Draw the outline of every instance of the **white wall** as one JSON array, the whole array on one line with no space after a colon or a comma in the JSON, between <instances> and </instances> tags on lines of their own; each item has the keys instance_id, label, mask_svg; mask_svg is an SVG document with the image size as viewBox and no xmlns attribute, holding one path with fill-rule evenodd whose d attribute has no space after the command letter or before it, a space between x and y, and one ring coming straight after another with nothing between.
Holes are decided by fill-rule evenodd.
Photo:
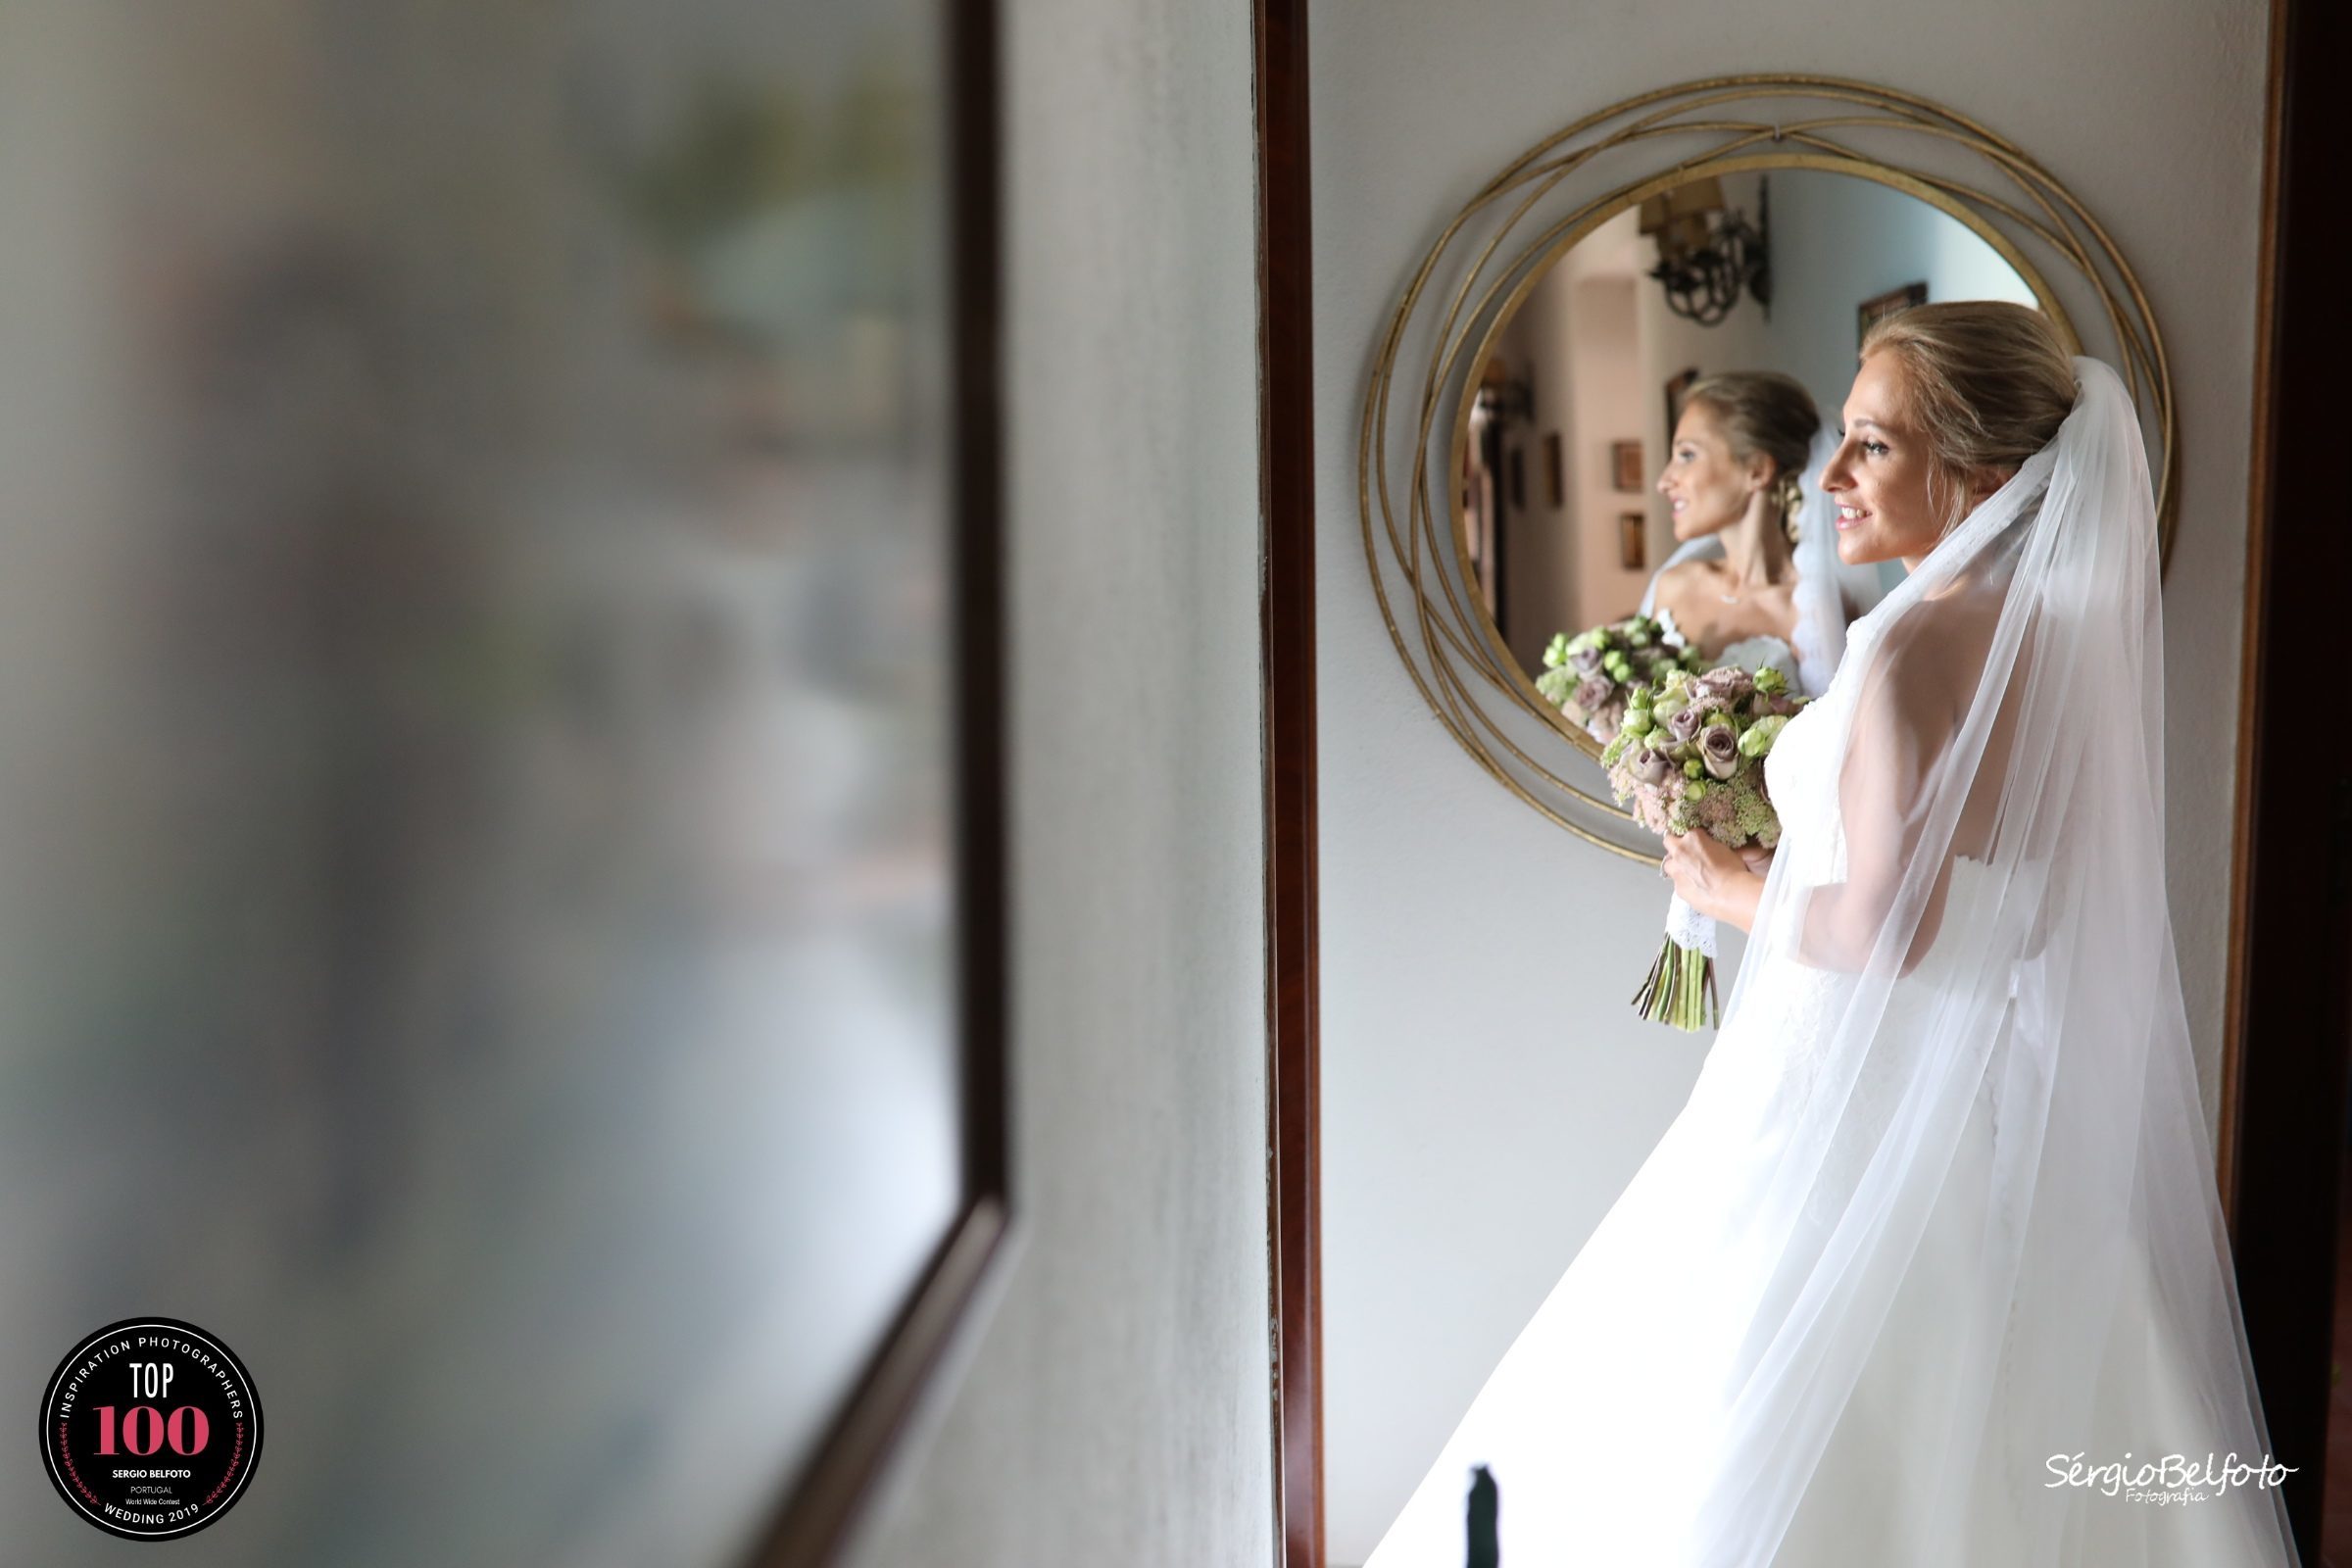
<instances>
[{"instance_id":1,"label":"white wall","mask_svg":"<svg viewBox=\"0 0 2352 1568\"><path fill-rule=\"evenodd\" d=\"M1013 679L1014 1114L1020 1252L948 1396L935 1403L850 1560L866 1568L1262 1565L1275 1560L1267 1313L1253 176L1250 20L1246 7L1050 0L1005 8Z\"/></svg>"},{"instance_id":2,"label":"white wall","mask_svg":"<svg viewBox=\"0 0 2352 1568\"><path fill-rule=\"evenodd\" d=\"M1381 324L1423 253L1460 203L1529 144L1579 115L1653 85L1764 68L1880 79L1943 101L2019 142L2082 198L2139 270L2172 357L2182 434L2181 514L2166 595L2171 698L2170 887L2187 1002L2212 1105L2221 1036L2248 429L2267 8L2255 0L2191 0L2158 11L2124 0L1988 0L1961 9L1916 0L1778 0L1766 30L1690 0L1614 0L1578 9L1503 0L1468 12L1364 0L1317 11L1312 42L1320 538L1322 999L1328 1501L1334 1564L1360 1562L1499 1356L1684 1102L1706 1044L1637 1023L1626 1004L1658 934L1615 910L1665 903L1655 872L1582 846L1499 789L1442 730L1400 667L1367 583L1355 505L1357 418Z\"/></svg>"}]
</instances>

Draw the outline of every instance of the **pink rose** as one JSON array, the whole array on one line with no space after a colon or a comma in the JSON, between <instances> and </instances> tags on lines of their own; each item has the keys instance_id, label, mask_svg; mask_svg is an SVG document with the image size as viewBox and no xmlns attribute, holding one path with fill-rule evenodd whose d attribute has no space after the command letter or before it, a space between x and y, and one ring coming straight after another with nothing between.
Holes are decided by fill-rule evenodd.
<instances>
[{"instance_id":1,"label":"pink rose","mask_svg":"<svg viewBox=\"0 0 2352 1568\"><path fill-rule=\"evenodd\" d=\"M1736 733L1728 725L1716 724L1708 727L1698 737L1697 742L1703 763L1708 773L1715 779L1729 779L1738 769L1740 758Z\"/></svg>"}]
</instances>

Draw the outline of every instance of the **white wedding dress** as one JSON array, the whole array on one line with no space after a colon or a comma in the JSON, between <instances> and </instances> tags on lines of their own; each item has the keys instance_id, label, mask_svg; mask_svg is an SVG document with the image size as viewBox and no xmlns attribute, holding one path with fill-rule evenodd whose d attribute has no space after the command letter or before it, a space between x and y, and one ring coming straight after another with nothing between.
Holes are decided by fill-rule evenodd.
<instances>
[{"instance_id":1,"label":"white wedding dress","mask_svg":"<svg viewBox=\"0 0 2352 1568\"><path fill-rule=\"evenodd\" d=\"M1494 1371L1364 1568L1457 1568L1464 1560L1466 1500L1475 1465L1489 1466L1498 1487L1502 1568L1715 1568L1732 1562L1792 1568L1886 1568L1928 1563L2002 1568L2044 1560L2020 1535L2053 1452L2105 1462L2132 1453L2204 1455L2209 1439L2191 1395L2169 1376L2177 1362L2132 1270L2085 1424L2060 1433L2022 1430L2009 1383L1990 1391L1985 1457L1971 1480L1961 1528L1952 1529L1951 1476L1938 1473L1938 1415L1952 1403L1947 1351L1984 1283L1988 1246L2010 1217L1987 1211L1989 1162L2000 1131L2006 1040L2018 973L1969 973L1951 956L1984 951L1979 936L1995 913L1982 860L1956 858L1937 938L1915 969L1892 984L1878 1034L1883 1042L1945 1028L1984 1042L1982 1086L1938 1198L1853 1390L1777 1544L1732 1558L1694 1548L1684 1533L1712 1474L1707 1437L1727 1401L1759 1273L1749 1212L1815 1084L1843 978L1781 953L1748 950L1746 977L1679 1115ZM2218 1499L2160 1508L2080 1489L2068 1496L2066 1564L2215 1567L2281 1561L2252 1487ZM1838 682L1789 721L1765 759L1767 784L1785 824L1779 852L1814 880L1838 878L1844 846L1828 739L1853 683ZM1829 1162L1858 1165L1872 1157L1896 1097L1885 1075L1900 1051L1875 1051L1853 1088ZM1874 616L1853 622L1848 658L1867 649ZM1942 1482L1944 1507L1928 1523L1924 1490ZM1850 1190L1833 1171L1818 1192Z\"/></svg>"}]
</instances>

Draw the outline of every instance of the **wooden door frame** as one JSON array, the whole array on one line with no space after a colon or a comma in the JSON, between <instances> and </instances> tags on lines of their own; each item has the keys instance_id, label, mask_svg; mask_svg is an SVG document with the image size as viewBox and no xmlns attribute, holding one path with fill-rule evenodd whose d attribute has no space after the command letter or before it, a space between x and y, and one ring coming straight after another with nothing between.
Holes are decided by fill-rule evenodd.
<instances>
[{"instance_id":1,"label":"wooden door frame","mask_svg":"<svg viewBox=\"0 0 2352 1568\"><path fill-rule=\"evenodd\" d=\"M2352 24L2341 8L2301 0L2273 0L2272 13L2231 900L2231 936L2222 1091L2220 1181L2233 1242L2244 1318L2276 1458L2298 1467L2283 1489L2300 1554L2318 1563L2325 1484L2339 1184L2352 1017L2352 736L2289 727L2289 705L2271 697L2279 680L2299 698L2299 676L2340 656L2341 587L2352 580L2352 507L2347 507L2338 387L2352 345L2352 313L2340 278L2346 223L2334 164L2352 140L2352 108L2340 86L2352 59Z\"/></svg>"},{"instance_id":2,"label":"wooden door frame","mask_svg":"<svg viewBox=\"0 0 2352 1568\"><path fill-rule=\"evenodd\" d=\"M1324 1568L1321 1396L1315 641L1314 466L1306 0L1252 0L1256 122L1262 562L1260 620L1263 706L1270 1308L1276 1529L1283 1568Z\"/></svg>"}]
</instances>

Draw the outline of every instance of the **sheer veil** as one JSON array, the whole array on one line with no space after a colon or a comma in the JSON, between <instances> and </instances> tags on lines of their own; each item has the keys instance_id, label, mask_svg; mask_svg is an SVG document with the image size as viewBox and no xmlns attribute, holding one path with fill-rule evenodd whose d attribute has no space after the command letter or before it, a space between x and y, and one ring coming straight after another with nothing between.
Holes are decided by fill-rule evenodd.
<instances>
[{"instance_id":1,"label":"sheer veil","mask_svg":"<svg viewBox=\"0 0 2352 1568\"><path fill-rule=\"evenodd\" d=\"M2317 1455L2272 1456L2245 1343L2176 961L2165 885L2163 665L2157 530L2141 431L2123 383L2104 363L2077 358L2077 404L2054 439L1962 521L1849 634L1832 690L1793 720L1771 760L1775 792L1810 777L1835 804L1829 833L1791 831L1772 860L1718 1049L1733 1046L1744 1004L1777 964L1817 972L1802 1032L1803 1091L1787 1106L1787 1137L1737 1200L1741 1266L1725 1271L1726 1362L1703 1364L1694 1473L1710 1477L1682 1562L1768 1563L1874 1349L1932 1217L1964 1213L1969 1260L1935 1306L1941 1359L1916 1379L1886 1470L1920 1531L1921 1561L1984 1561L1983 1520L2011 1521L2003 1561L2294 1562L2276 1472L2179 1479L2209 1500L2154 1507L2059 1482L2049 1459L2311 1464ZM2132 1535L2132 1555L2083 1558L2074 1538L2086 1508Z\"/></svg>"}]
</instances>

